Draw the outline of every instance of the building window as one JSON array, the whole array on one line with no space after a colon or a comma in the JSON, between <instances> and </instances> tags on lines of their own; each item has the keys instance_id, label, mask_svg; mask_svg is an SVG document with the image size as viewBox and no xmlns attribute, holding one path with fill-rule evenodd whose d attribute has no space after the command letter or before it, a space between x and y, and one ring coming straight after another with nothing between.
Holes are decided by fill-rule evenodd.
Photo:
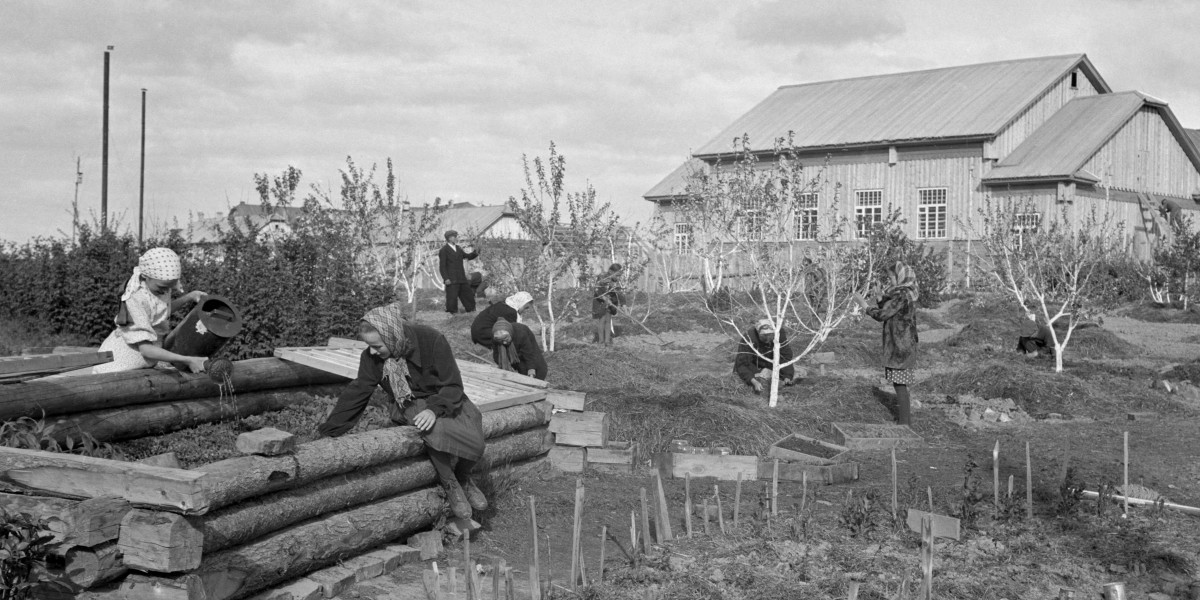
<instances>
[{"instance_id":1,"label":"building window","mask_svg":"<svg viewBox=\"0 0 1200 600\"><path fill-rule=\"evenodd\" d=\"M866 237L874 225L882 222L882 190L856 190L855 222L857 236L861 238Z\"/></svg>"},{"instance_id":2,"label":"building window","mask_svg":"<svg viewBox=\"0 0 1200 600\"><path fill-rule=\"evenodd\" d=\"M801 240L809 240L816 239L817 231L818 205L818 194L814 193L804 193L799 195L795 220L795 238Z\"/></svg>"},{"instance_id":3,"label":"building window","mask_svg":"<svg viewBox=\"0 0 1200 600\"><path fill-rule=\"evenodd\" d=\"M1029 231L1035 231L1040 227L1041 219L1041 214L1038 212L1030 212L1028 213L1018 213L1014 215L1013 222L1012 231L1018 233L1023 233Z\"/></svg>"},{"instance_id":4,"label":"building window","mask_svg":"<svg viewBox=\"0 0 1200 600\"><path fill-rule=\"evenodd\" d=\"M1072 71L1070 75L1070 89L1078 89L1078 71Z\"/></svg>"},{"instance_id":5,"label":"building window","mask_svg":"<svg viewBox=\"0 0 1200 600\"><path fill-rule=\"evenodd\" d=\"M926 188L918 190L919 199L918 214L918 238L946 238L947 206L947 188Z\"/></svg>"},{"instance_id":6,"label":"building window","mask_svg":"<svg viewBox=\"0 0 1200 600\"><path fill-rule=\"evenodd\" d=\"M690 223L674 223L674 246L677 252L686 252L692 249L694 240L693 235L693 225Z\"/></svg>"}]
</instances>

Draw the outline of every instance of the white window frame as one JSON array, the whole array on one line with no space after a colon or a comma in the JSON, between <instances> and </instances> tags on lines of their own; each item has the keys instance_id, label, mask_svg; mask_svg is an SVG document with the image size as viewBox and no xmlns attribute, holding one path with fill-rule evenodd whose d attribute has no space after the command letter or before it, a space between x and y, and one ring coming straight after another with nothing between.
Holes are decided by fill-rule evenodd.
<instances>
[{"instance_id":1,"label":"white window frame","mask_svg":"<svg viewBox=\"0 0 1200 600\"><path fill-rule=\"evenodd\" d=\"M855 230L857 238L866 238L871 226L882 221L883 189L865 189L855 191L856 202L855 207Z\"/></svg>"},{"instance_id":2,"label":"white window frame","mask_svg":"<svg viewBox=\"0 0 1200 600\"><path fill-rule=\"evenodd\" d=\"M917 222L918 228L917 235L918 239L943 239L947 237L947 209L948 189L944 187L937 187L933 188L918 188L918 215Z\"/></svg>"},{"instance_id":3,"label":"white window frame","mask_svg":"<svg viewBox=\"0 0 1200 600\"><path fill-rule=\"evenodd\" d=\"M818 218L818 194L814 192L799 194L795 219L795 240L811 240L816 239Z\"/></svg>"},{"instance_id":4,"label":"white window frame","mask_svg":"<svg viewBox=\"0 0 1200 600\"><path fill-rule=\"evenodd\" d=\"M1012 232L1023 233L1029 231L1034 231L1039 229L1042 221L1042 213L1036 212L1030 212L1014 213L1013 218Z\"/></svg>"},{"instance_id":5,"label":"white window frame","mask_svg":"<svg viewBox=\"0 0 1200 600\"><path fill-rule=\"evenodd\" d=\"M694 228L692 223L688 222L678 222L674 224L674 247L677 252L690 252L694 245Z\"/></svg>"}]
</instances>

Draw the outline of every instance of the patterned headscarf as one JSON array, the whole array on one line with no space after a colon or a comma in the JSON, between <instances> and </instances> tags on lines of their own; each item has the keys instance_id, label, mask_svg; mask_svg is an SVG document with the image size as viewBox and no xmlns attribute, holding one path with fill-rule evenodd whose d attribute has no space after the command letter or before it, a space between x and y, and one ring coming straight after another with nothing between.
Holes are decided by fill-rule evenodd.
<instances>
[{"instance_id":1,"label":"patterned headscarf","mask_svg":"<svg viewBox=\"0 0 1200 600\"><path fill-rule=\"evenodd\" d=\"M507 320L502 318L497 320L493 327L493 339L498 341L498 337L497 334L504 332L508 334L504 342L501 342L505 344L511 341L513 330L513 325Z\"/></svg>"},{"instance_id":2,"label":"patterned headscarf","mask_svg":"<svg viewBox=\"0 0 1200 600\"><path fill-rule=\"evenodd\" d=\"M175 280L175 292L183 292L178 282L181 275L181 262L179 256L173 251L167 248L157 247L147 251L140 257L138 265L134 267L132 274L126 285L121 297L122 302L127 301L137 289L142 286L142 275L154 279L166 281Z\"/></svg>"},{"instance_id":3,"label":"patterned headscarf","mask_svg":"<svg viewBox=\"0 0 1200 600\"><path fill-rule=\"evenodd\" d=\"M885 290L884 295L889 296L900 293L905 293L911 302L916 302L919 296L919 291L915 271L909 266L899 261L897 261L888 274L889 279L888 286Z\"/></svg>"},{"instance_id":4,"label":"patterned headscarf","mask_svg":"<svg viewBox=\"0 0 1200 600\"><path fill-rule=\"evenodd\" d=\"M385 361L383 369L397 402L404 404L408 402L412 395L408 380L409 371L406 358L412 352L412 345L404 330L403 306L400 302L375 308L367 312L362 319L378 331L384 345L388 348L390 355Z\"/></svg>"}]
</instances>

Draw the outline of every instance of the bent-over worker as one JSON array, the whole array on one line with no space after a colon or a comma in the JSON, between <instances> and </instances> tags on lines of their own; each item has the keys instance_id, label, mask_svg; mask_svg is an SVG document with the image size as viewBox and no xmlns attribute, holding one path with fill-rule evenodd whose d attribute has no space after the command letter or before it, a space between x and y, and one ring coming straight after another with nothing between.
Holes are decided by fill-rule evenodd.
<instances>
[{"instance_id":1,"label":"bent-over worker","mask_svg":"<svg viewBox=\"0 0 1200 600\"><path fill-rule=\"evenodd\" d=\"M759 320L752 328L742 333L742 338L735 356L734 371L742 381L751 387L756 394L762 392L765 386L770 384L772 369L772 357L774 353L774 339L777 333L770 320L765 318ZM779 363L786 363L792 359L793 353L785 331L778 332L780 346ZM781 385L790 385L799 379L793 364L780 368Z\"/></svg>"},{"instance_id":2,"label":"bent-over worker","mask_svg":"<svg viewBox=\"0 0 1200 600\"><path fill-rule=\"evenodd\" d=\"M509 296L502 302L495 303L480 311L473 321L471 328L471 337L473 342L488 348L492 348L492 330L495 323L500 319L504 319L512 323L520 322L520 313L528 307L532 301L532 296L528 292L520 291Z\"/></svg>"},{"instance_id":3,"label":"bent-over worker","mask_svg":"<svg viewBox=\"0 0 1200 600\"><path fill-rule=\"evenodd\" d=\"M532 370L532 376L540 380L546 380L548 368L544 355L535 335L530 328L521 323L511 323L504 319L498 319L492 330L492 348L494 360L499 368L530 376Z\"/></svg>"}]
</instances>

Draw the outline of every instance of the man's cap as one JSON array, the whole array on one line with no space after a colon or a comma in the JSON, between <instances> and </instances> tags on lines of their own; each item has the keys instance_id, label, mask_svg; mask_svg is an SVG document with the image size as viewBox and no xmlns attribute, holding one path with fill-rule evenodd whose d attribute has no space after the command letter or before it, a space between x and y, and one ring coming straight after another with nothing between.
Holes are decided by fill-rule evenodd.
<instances>
[{"instance_id":1,"label":"man's cap","mask_svg":"<svg viewBox=\"0 0 1200 600\"><path fill-rule=\"evenodd\" d=\"M449 230L445 232L444 236L447 240L453 237L457 237L458 236L458 232L454 230Z\"/></svg>"}]
</instances>

